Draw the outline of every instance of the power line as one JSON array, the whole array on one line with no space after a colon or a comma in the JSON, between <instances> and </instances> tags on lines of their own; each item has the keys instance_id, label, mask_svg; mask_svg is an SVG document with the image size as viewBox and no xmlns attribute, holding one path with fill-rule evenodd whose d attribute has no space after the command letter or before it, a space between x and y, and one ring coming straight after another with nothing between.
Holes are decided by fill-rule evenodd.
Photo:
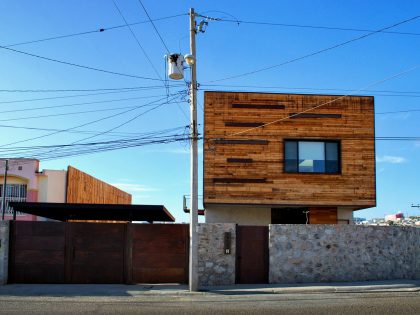
<instances>
[{"instance_id":1,"label":"power line","mask_svg":"<svg viewBox=\"0 0 420 315\"><path fill-rule=\"evenodd\" d=\"M136 91L137 90L146 90L159 89L163 87L160 85L158 86L137 86L131 87L109 88L105 88L83 89L0 89L0 92L13 93L44 93L67 92L81 92L102 91L116 91L120 91L124 92L125 91L129 92L132 90ZM169 87L179 87L184 86L184 84L173 84Z\"/></svg>"},{"instance_id":2,"label":"power line","mask_svg":"<svg viewBox=\"0 0 420 315\"><path fill-rule=\"evenodd\" d=\"M160 97L167 96L161 94L159 95L143 96L139 97L123 98L107 100L99 101L86 102L69 104L57 105L46 106L36 107L32 107L20 109L8 110L0 111L0 113L9 113L20 112L25 111L23 112L38 110L55 108L72 107L84 105L100 104L104 103L108 103L124 101L132 100L145 99Z\"/></svg>"},{"instance_id":3,"label":"power line","mask_svg":"<svg viewBox=\"0 0 420 315\"><path fill-rule=\"evenodd\" d=\"M215 80L208 81L207 83L210 83L223 81L250 75L280 67L289 64L311 57L315 56L328 51L344 46L348 44L368 37L377 34L394 27L410 22L419 18L420 16L418 15L413 17L391 25L366 34L334 45L302 56L295 58L289 60L281 63L266 67L251 71L240 74L227 77Z\"/></svg>"},{"instance_id":4,"label":"power line","mask_svg":"<svg viewBox=\"0 0 420 315\"><path fill-rule=\"evenodd\" d=\"M350 28L340 27L334 27L314 25L296 24L278 23L274 22L252 21L241 20L231 19L216 18L212 20L220 22L229 22L239 24L250 24L254 25L275 26L285 27L302 28L311 29L334 30L343 31L364 32L375 32L375 30L369 29ZM379 31L382 33L389 34L406 35L410 35L419 36L420 33L407 32L389 31Z\"/></svg>"},{"instance_id":5,"label":"power line","mask_svg":"<svg viewBox=\"0 0 420 315\"><path fill-rule=\"evenodd\" d=\"M413 109L409 110L405 110L395 111L384 112L380 112L376 113L376 115L391 114L402 113L419 112L420 112L420 109Z\"/></svg>"},{"instance_id":6,"label":"power line","mask_svg":"<svg viewBox=\"0 0 420 315\"><path fill-rule=\"evenodd\" d=\"M139 40L130 26L124 16L122 12L119 8L115 0L112 0L118 12L123 20L125 24L128 28L130 32L135 40L138 46L147 60L149 64L150 64L157 76L161 81L164 81L154 65L153 64L147 53L141 44Z\"/></svg>"},{"instance_id":7,"label":"power line","mask_svg":"<svg viewBox=\"0 0 420 315\"><path fill-rule=\"evenodd\" d=\"M126 148L142 146L150 144L161 144L182 141L186 141L190 138L184 134L173 134L167 135L155 134L153 135L132 139L120 139L107 141L83 143L71 144L66 144L43 146L21 147L16 147L4 149L0 149L1 154L4 154L17 156L21 155L26 156L32 156L36 157L40 155L44 154L43 160L54 159L58 158L78 155L95 153ZM387 137L353 138L346 138L345 140L360 139L364 140L391 141L420 141L420 137L386 136ZM60 149L61 151L53 155L45 155L47 150L53 151ZM274 142L280 142L283 140L274 140ZM200 137L200 141L204 138Z\"/></svg>"},{"instance_id":8,"label":"power line","mask_svg":"<svg viewBox=\"0 0 420 315\"><path fill-rule=\"evenodd\" d=\"M0 125L0 128L4 128L19 129L35 131L58 131L77 134L96 134L102 131L84 130L70 130L51 128L28 127L23 126L7 125ZM142 135L146 135L150 133L122 132L110 132L106 135L113 136L119 136L138 137ZM174 131L180 128L184 128L184 125L183 127L179 127L168 129L166 130L173 131ZM154 132L149 132L152 133Z\"/></svg>"},{"instance_id":9,"label":"power line","mask_svg":"<svg viewBox=\"0 0 420 315\"><path fill-rule=\"evenodd\" d=\"M244 88L273 89L296 90L320 91L331 91L348 92L354 91L354 89L336 88L328 88L306 87L301 87L279 86L275 86L253 85L242 85L220 84L200 84L200 87L225 87L240 88ZM419 94L420 96L420 91L406 91L390 90L362 89L358 91L364 92L377 93L385 93L406 94ZM388 95L382 95L380 96L388 96ZM210 91L214 91L211 88ZM395 95L389 95L390 97Z\"/></svg>"},{"instance_id":10,"label":"power line","mask_svg":"<svg viewBox=\"0 0 420 315\"><path fill-rule=\"evenodd\" d=\"M99 122L108 119L116 117L135 110L137 108L133 108L118 113L107 116L85 123L69 128L59 131L52 132L41 136L38 136L8 143L0 146L0 148L15 144L21 143L29 141L47 137L64 132L70 130L72 130ZM154 101L153 101L147 104L150 104L161 101L167 97ZM139 105L142 106L144 105Z\"/></svg>"},{"instance_id":11,"label":"power line","mask_svg":"<svg viewBox=\"0 0 420 315\"><path fill-rule=\"evenodd\" d=\"M160 40L164 46L168 54L170 54L170 51L168 47L163 39L163 38L159 32L153 21L147 11L141 0L138 0L139 3L143 9L149 20L149 21L152 25L156 33L160 39Z\"/></svg>"},{"instance_id":12,"label":"power line","mask_svg":"<svg viewBox=\"0 0 420 315\"><path fill-rule=\"evenodd\" d=\"M159 79L147 77L136 75L129 74L113 71L98 68L90 66L87 66L70 62L64 61L35 54L11 48L10 47L0 46L1 49L3 49L17 53L29 56L40 59L57 63L75 67L98 72L110 74L118 76L127 77L146 80L158 81L162 81L163 80Z\"/></svg>"},{"instance_id":13,"label":"power line","mask_svg":"<svg viewBox=\"0 0 420 315\"><path fill-rule=\"evenodd\" d=\"M279 122L298 116L302 114L335 102L357 93L361 90L367 89L374 86L378 85L406 74L419 68L420 68L420 64L412 67L390 76L386 78L372 83L360 89L356 90L351 93L344 95L338 97L328 101L291 115L288 115L282 118L266 123L260 125L256 127L249 128L242 131L227 135L225 137L237 136L248 132L254 130L262 128L275 123ZM218 140L215 138L211 139L206 140Z\"/></svg>"},{"instance_id":14,"label":"power line","mask_svg":"<svg viewBox=\"0 0 420 315\"><path fill-rule=\"evenodd\" d=\"M14 44L4 45L4 47L13 47L21 45L31 44L59 39L74 37L84 35L95 33L102 33L106 31L111 30L128 27L125 23L124 25L120 25L109 27L100 28L98 29L81 32L63 35L59 35L57 36L34 40L17 43ZM187 13L182 13L184 14L180 14L163 17L154 19L154 21L160 21L188 15ZM147 23L150 21L146 20L148 21L141 21L127 24L130 26Z\"/></svg>"},{"instance_id":15,"label":"power line","mask_svg":"<svg viewBox=\"0 0 420 315\"><path fill-rule=\"evenodd\" d=\"M81 143L79 142L83 141L97 137L106 134L115 130L123 126L128 124L133 121L149 112L169 103L176 98L174 97L170 100L166 100L168 101L157 105L152 108L145 111L131 118L116 126L109 129L87 137L78 140L71 143L72 144ZM51 153L57 149L55 149L46 153L47 154Z\"/></svg>"},{"instance_id":16,"label":"power line","mask_svg":"<svg viewBox=\"0 0 420 315\"><path fill-rule=\"evenodd\" d=\"M111 108L101 109L90 110L73 112L62 113L52 114L46 114L34 116L28 116L13 118L0 119L0 121L17 121L21 120L38 119L43 118L54 117L67 116L84 114L89 113L96 113L110 111L114 111L122 109L136 109L144 107L151 106L152 105L146 105L142 106L128 106ZM172 102L168 101L168 104L175 104L175 102Z\"/></svg>"}]
</instances>

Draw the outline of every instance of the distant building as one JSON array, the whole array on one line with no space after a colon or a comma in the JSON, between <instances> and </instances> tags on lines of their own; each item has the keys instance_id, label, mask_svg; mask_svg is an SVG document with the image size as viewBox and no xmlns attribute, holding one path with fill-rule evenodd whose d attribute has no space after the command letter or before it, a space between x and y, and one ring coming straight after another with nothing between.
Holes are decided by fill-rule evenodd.
<instances>
[{"instance_id":1,"label":"distant building","mask_svg":"<svg viewBox=\"0 0 420 315\"><path fill-rule=\"evenodd\" d=\"M367 218L354 217L353 220L354 223L358 224L364 222L368 221L365 219Z\"/></svg>"},{"instance_id":2,"label":"distant building","mask_svg":"<svg viewBox=\"0 0 420 315\"><path fill-rule=\"evenodd\" d=\"M39 170L40 160L20 158L18 159L9 159L9 165L7 174L5 219L10 220L13 216L12 209L8 206L9 202L27 202L82 203L109 204L131 204L131 195L111 185L97 179L73 167L68 166L67 170ZM3 188L5 169L5 159L0 159L0 206L2 206L3 198ZM16 213L16 220L32 221L43 220L43 219L35 216L22 213Z\"/></svg>"},{"instance_id":3,"label":"distant building","mask_svg":"<svg viewBox=\"0 0 420 315\"><path fill-rule=\"evenodd\" d=\"M387 215L385 216L385 220L386 222L391 221L396 221L403 220L404 218L404 217L403 213L400 212L396 214Z\"/></svg>"}]
</instances>

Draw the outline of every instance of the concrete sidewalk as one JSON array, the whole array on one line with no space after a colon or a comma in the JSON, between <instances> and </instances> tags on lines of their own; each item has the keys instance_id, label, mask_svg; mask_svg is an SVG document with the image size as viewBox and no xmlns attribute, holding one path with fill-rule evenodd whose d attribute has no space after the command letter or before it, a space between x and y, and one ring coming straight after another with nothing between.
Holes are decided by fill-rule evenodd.
<instances>
[{"instance_id":1,"label":"concrete sidewalk","mask_svg":"<svg viewBox=\"0 0 420 315\"><path fill-rule=\"evenodd\" d=\"M329 283L282 284L243 285L221 286L208 287L198 292L189 292L188 286L184 285L170 284L162 284L112 285L114 284L106 285L100 284L96 285L68 284L49 284L45 285L37 284L13 284L0 286L0 297L78 297L132 297L149 296L153 295L158 296L162 295L173 296L204 295L240 295L273 294L332 293L354 293L377 292L420 292L420 280L407 280L402 280L377 281L355 282Z\"/></svg>"}]
</instances>

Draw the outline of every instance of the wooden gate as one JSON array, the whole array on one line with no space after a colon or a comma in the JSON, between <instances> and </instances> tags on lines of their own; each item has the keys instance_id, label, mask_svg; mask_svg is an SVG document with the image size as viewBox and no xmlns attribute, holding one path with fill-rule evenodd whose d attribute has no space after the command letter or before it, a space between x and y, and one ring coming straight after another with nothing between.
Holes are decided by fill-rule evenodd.
<instances>
[{"instance_id":1,"label":"wooden gate","mask_svg":"<svg viewBox=\"0 0 420 315\"><path fill-rule=\"evenodd\" d=\"M14 283L65 283L65 223L49 222L15 221L10 226L10 243L9 266L9 282Z\"/></svg>"},{"instance_id":2,"label":"wooden gate","mask_svg":"<svg viewBox=\"0 0 420 315\"><path fill-rule=\"evenodd\" d=\"M151 225L141 224L136 225L130 225L132 244L132 283L188 283L188 266L189 248L188 225L156 224Z\"/></svg>"},{"instance_id":3,"label":"wooden gate","mask_svg":"<svg viewBox=\"0 0 420 315\"><path fill-rule=\"evenodd\" d=\"M237 240L236 279L236 283L241 284L261 284L268 283L268 266L269 262L268 247L268 226L237 226Z\"/></svg>"},{"instance_id":4,"label":"wooden gate","mask_svg":"<svg viewBox=\"0 0 420 315\"><path fill-rule=\"evenodd\" d=\"M9 267L9 283L188 283L188 225L170 224L124 224L41 222L13 221L11 225Z\"/></svg>"},{"instance_id":5,"label":"wooden gate","mask_svg":"<svg viewBox=\"0 0 420 315\"><path fill-rule=\"evenodd\" d=\"M124 268L126 236L125 234L126 228L126 224L106 224L84 223L70 223L68 226L67 237L68 258L66 267L67 283L124 283Z\"/></svg>"}]
</instances>

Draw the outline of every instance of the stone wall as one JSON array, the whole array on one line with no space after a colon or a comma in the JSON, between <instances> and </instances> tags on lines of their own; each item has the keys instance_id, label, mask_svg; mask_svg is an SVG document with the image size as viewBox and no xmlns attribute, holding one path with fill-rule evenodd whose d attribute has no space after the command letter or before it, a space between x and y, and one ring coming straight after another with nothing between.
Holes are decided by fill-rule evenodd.
<instances>
[{"instance_id":1,"label":"stone wall","mask_svg":"<svg viewBox=\"0 0 420 315\"><path fill-rule=\"evenodd\" d=\"M8 264L9 244L9 225L10 227L9 221L0 221L0 285L2 284L6 284L8 279Z\"/></svg>"},{"instance_id":2,"label":"stone wall","mask_svg":"<svg viewBox=\"0 0 420 315\"><path fill-rule=\"evenodd\" d=\"M199 258L198 263L198 269L199 287L219 285L231 285L235 283L236 229L236 225L228 223L207 223L207 224L198 224L198 254ZM224 232L231 232L231 254L225 254L224 249Z\"/></svg>"},{"instance_id":3,"label":"stone wall","mask_svg":"<svg viewBox=\"0 0 420 315\"><path fill-rule=\"evenodd\" d=\"M270 257L269 268L269 283L286 283L336 281L358 281L396 279L411 279L420 278L420 229L413 227L392 227L341 225L270 225L269 246Z\"/></svg>"}]
</instances>

